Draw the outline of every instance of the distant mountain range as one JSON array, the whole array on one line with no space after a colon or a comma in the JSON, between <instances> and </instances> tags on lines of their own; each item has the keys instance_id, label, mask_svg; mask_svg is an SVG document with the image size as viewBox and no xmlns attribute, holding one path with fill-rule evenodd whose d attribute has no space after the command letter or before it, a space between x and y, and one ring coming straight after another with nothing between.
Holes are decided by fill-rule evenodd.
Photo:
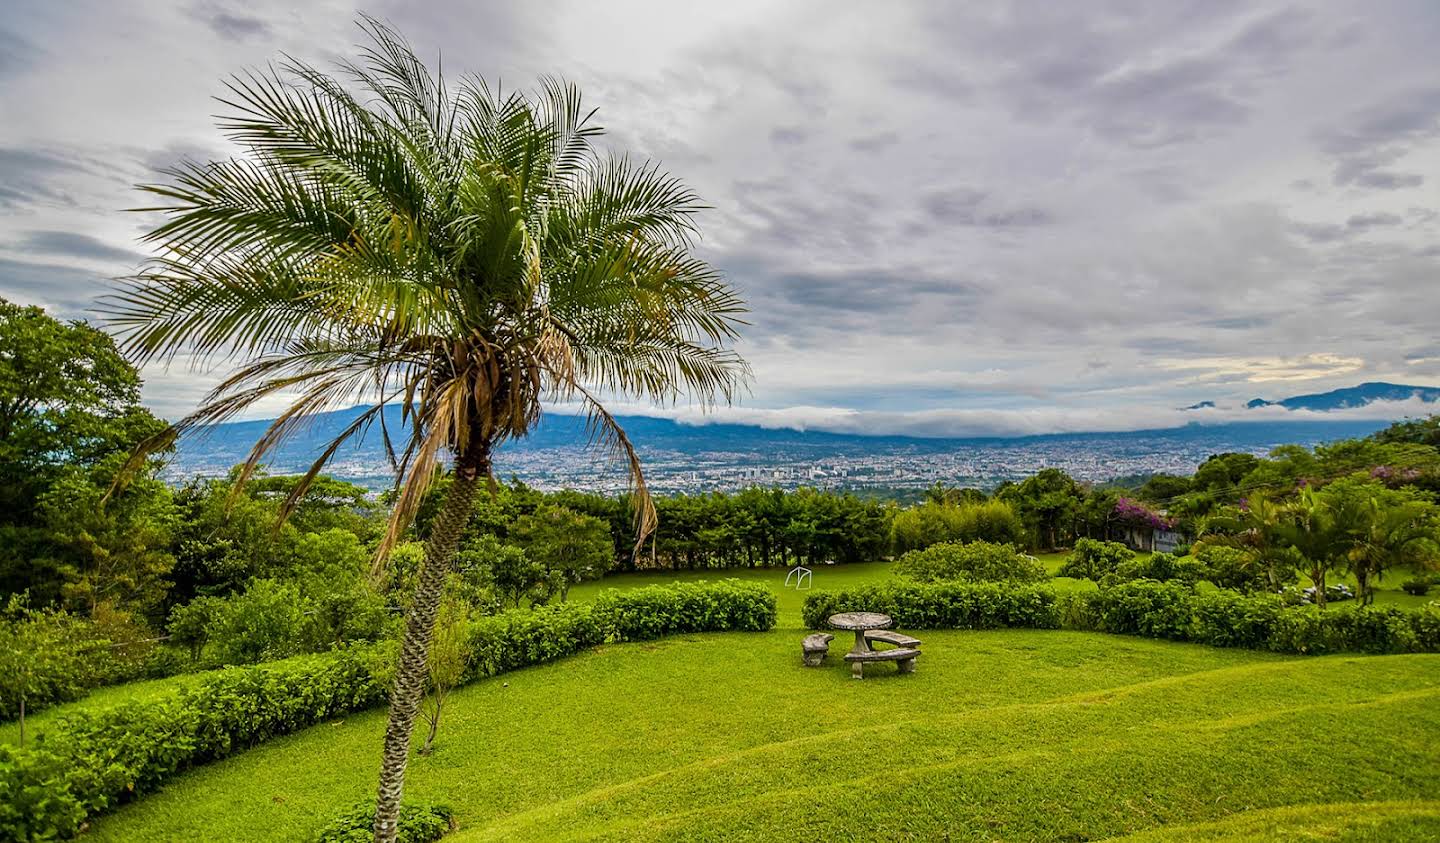
<instances>
[{"instance_id":1,"label":"distant mountain range","mask_svg":"<svg viewBox=\"0 0 1440 843\"><path fill-rule=\"evenodd\" d=\"M735 487L749 482L812 483L847 487L871 485L928 485L936 480L981 485L1028 474L1043 466L1060 466L1083 480L1157 471L1187 472L1210 454L1230 450L1263 453L1281 443L1306 444L1366 435L1387 425L1383 419L1286 420L1273 418L1125 432L1047 434L1016 437L931 438L891 435L862 435L720 423L695 425L643 415L618 418L663 489L687 491ZM549 412L526 439L506 444L497 456L497 472L550 486L585 485L603 469L588 450L584 418ZM246 421L224 424L184 438L167 472L172 479L221 474L243 459L270 421ZM1250 405L1325 411L1356 408L1377 401L1409 400L1440 401L1440 388L1368 383L1356 387ZM329 441L357 417L359 408L322 414L266 460L271 472L302 472ZM330 472L378 487L390 475L377 425L362 439L336 453ZM396 407L385 418L393 438L404 430ZM615 488L612 471L600 488Z\"/></svg>"},{"instance_id":2,"label":"distant mountain range","mask_svg":"<svg viewBox=\"0 0 1440 843\"><path fill-rule=\"evenodd\" d=\"M1425 402L1440 402L1440 387L1432 387L1394 384L1382 382L1367 382L1357 386L1332 390L1327 392L1295 396L1275 401L1256 398L1244 405L1251 409L1269 406L1279 406L1293 410L1330 411L1363 407L1379 401L1406 401L1417 398ZM1201 402L1212 406L1214 402Z\"/></svg>"}]
</instances>

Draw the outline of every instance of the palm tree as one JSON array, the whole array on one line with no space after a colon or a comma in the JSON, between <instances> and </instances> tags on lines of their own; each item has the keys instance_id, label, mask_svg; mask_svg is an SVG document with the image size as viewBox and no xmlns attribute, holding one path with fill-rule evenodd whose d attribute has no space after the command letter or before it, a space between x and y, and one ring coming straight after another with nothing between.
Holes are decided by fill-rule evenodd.
<instances>
[{"instance_id":1,"label":"palm tree","mask_svg":"<svg viewBox=\"0 0 1440 843\"><path fill-rule=\"evenodd\" d=\"M656 520L636 453L601 400L614 395L672 402L684 393L707 404L730 400L748 379L748 369L733 349L744 304L711 266L694 256L696 195L655 166L597 153L591 142L600 133L574 87L547 79L535 95L506 94L470 77L453 86L427 69L397 32L367 16L359 24L370 42L333 76L295 60L230 80L219 125L245 153L229 160L176 166L165 183L142 186L165 219L145 237L162 255L107 300L108 318L138 362L239 357L246 359L193 413L146 446L153 449L189 429L221 422L272 396L290 403L258 440L238 474L237 491L269 453L317 412L362 403L364 410L322 452L281 507L287 515L341 445L377 427L398 479L395 509L376 556L376 569L405 530L447 456L454 456L454 478L429 532L392 689L375 821L376 841L393 841L407 758L442 584L497 445L528 435L548 400L573 402L587 415L592 441L626 463L635 489L637 547ZM386 423L386 405L398 405L405 429Z\"/></svg>"},{"instance_id":2,"label":"palm tree","mask_svg":"<svg viewBox=\"0 0 1440 843\"><path fill-rule=\"evenodd\" d=\"M1315 588L1315 605L1323 610L1326 606L1326 577L1329 572L1345 562L1349 548L1349 520L1333 506L1330 500L1312 488L1304 488L1286 508L1284 517L1274 531L1282 544L1293 549L1300 559Z\"/></svg>"},{"instance_id":3,"label":"palm tree","mask_svg":"<svg viewBox=\"0 0 1440 843\"><path fill-rule=\"evenodd\" d=\"M1261 490L1250 494L1238 509L1229 508L1207 519L1204 528L1206 539L1216 543L1232 544L1247 549L1265 569L1270 589L1275 592L1280 589L1282 579L1293 579L1292 552L1279 541L1279 531L1288 514L1286 506Z\"/></svg>"},{"instance_id":4,"label":"palm tree","mask_svg":"<svg viewBox=\"0 0 1440 843\"><path fill-rule=\"evenodd\" d=\"M1433 558L1437 550L1434 528L1431 522L1433 505L1420 501L1383 501L1378 497L1369 497L1361 504L1363 517L1358 520L1349 557L1358 585L1362 603L1368 605L1374 601L1374 581L1380 579L1386 571L1399 565L1424 561Z\"/></svg>"}]
</instances>

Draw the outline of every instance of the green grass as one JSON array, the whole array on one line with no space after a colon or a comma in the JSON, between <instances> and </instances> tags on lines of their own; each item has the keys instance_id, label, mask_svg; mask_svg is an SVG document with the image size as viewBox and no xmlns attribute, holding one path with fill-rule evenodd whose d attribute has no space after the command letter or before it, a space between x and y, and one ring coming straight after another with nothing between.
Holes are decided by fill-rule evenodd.
<instances>
[{"instance_id":1,"label":"green grass","mask_svg":"<svg viewBox=\"0 0 1440 843\"><path fill-rule=\"evenodd\" d=\"M760 634L713 634L599 648L562 662L486 680L455 692L435 755L412 759L408 794L454 805L462 829L453 840L874 840L1091 839L1171 829L1177 840L1235 829L1264 838L1268 829L1371 831L1434 830L1440 813L1433 799L1440 777L1440 656L1291 658L1138 639L1059 631L927 632L919 671L902 677L882 666L861 683L835 655L819 670L800 667L796 629ZM94 822L90 839L300 840L373 788L384 713L372 711L276 740L234 758L186 773L165 788Z\"/></svg>"},{"instance_id":2,"label":"green grass","mask_svg":"<svg viewBox=\"0 0 1440 843\"><path fill-rule=\"evenodd\" d=\"M804 593L782 588L785 570L624 574L574 589L571 599L590 600L603 589L728 576L767 583L779 593L780 621L773 633L696 635L598 648L564 661L485 680L453 692L434 756L412 758L407 795L452 804L461 827L454 841L836 840L1367 840L1430 839L1440 834L1440 655L1302 658L1068 631L926 631L918 672L905 677L880 664L863 683L850 680L840 639L824 668L804 669L798 651ZM161 790L96 820L86 837L98 841L149 839L301 840L373 790L385 713L377 709L325 724L179 776ZM888 563L816 568L814 588L848 588L889 578ZM168 692L177 679L97 691L86 707ZM1059 581L1059 587L1093 588L1089 582ZM1053 572L1061 557L1041 558Z\"/></svg>"},{"instance_id":3,"label":"green grass","mask_svg":"<svg viewBox=\"0 0 1440 843\"><path fill-rule=\"evenodd\" d=\"M161 679L141 681L95 689L82 699L44 709L26 718L26 741L28 746L33 739L66 714L81 710L94 711L133 701L147 700L173 694L195 677L195 673ZM19 745L19 721L0 722L0 744Z\"/></svg>"}]
</instances>

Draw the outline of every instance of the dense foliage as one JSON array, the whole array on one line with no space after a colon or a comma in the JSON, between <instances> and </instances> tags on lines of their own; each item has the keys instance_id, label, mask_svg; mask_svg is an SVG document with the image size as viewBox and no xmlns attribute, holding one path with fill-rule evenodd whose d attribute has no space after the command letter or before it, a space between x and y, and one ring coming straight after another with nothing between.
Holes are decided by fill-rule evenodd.
<instances>
[{"instance_id":1,"label":"dense foliage","mask_svg":"<svg viewBox=\"0 0 1440 843\"><path fill-rule=\"evenodd\" d=\"M83 323L57 321L36 307L20 307L0 298L0 598L28 590L34 606L59 604L88 614L104 603L121 611L149 612L159 604L173 560L170 549L177 518L168 488L155 478L158 461L142 465L135 483L100 506L121 463L134 445L165 426L139 404L140 379L106 334Z\"/></svg>"},{"instance_id":2,"label":"dense foliage","mask_svg":"<svg viewBox=\"0 0 1440 843\"><path fill-rule=\"evenodd\" d=\"M1049 576L1042 565L1033 558L1022 554L1012 545L978 541L968 543L952 542L932 545L922 550L911 551L901 556L893 570L897 575L921 582L950 581L966 581L989 582L1008 581L1033 583L1048 580Z\"/></svg>"},{"instance_id":3,"label":"dense foliage","mask_svg":"<svg viewBox=\"0 0 1440 843\"><path fill-rule=\"evenodd\" d=\"M394 660L391 644L362 646L208 673L170 697L66 717L32 749L0 749L0 839L35 840L74 836L84 819L156 787L182 769L237 752L273 737L383 702ZM557 659L608 642L647 640L675 633L733 630L764 631L775 622L775 597L767 589L751 584L721 582L681 584L607 593L593 603L550 606L476 619L467 629L467 680Z\"/></svg>"},{"instance_id":4,"label":"dense foliage","mask_svg":"<svg viewBox=\"0 0 1440 843\"><path fill-rule=\"evenodd\" d=\"M1023 544L1027 538L1023 523L1010 504L999 500L978 500L968 497L957 502L946 500L928 502L896 513L891 524L891 547L896 553L925 548L938 543L985 541L1004 544Z\"/></svg>"}]
</instances>

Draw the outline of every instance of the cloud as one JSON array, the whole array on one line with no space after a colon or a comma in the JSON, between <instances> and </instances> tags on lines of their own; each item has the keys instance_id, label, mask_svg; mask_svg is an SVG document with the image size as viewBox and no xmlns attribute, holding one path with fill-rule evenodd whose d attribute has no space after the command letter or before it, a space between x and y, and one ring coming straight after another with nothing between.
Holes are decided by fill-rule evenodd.
<instances>
[{"instance_id":1,"label":"cloud","mask_svg":"<svg viewBox=\"0 0 1440 843\"><path fill-rule=\"evenodd\" d=\"M67 265L18 261L0 257L0 296L28 305L39 305L65 316L82 316L93 305L95 297L104 292L104 283L101 276L93 272Z\"/></svg>"},{"instance_id":2,"label":"cloud","mask_svg":"<svg viewBox=\"0 0 1440 843\"><path fill-rule=\"evenodd\" d=\"M41 55L41 51L28 40L6 29L0 28L0 78L17 74L31 67Z\"/></svg>"},{"instance_id":3,"label":"cloud","mask_svg":"<svg viewBox=\"0 0 1440 843\"><path fill-rule=\"evenodd\" d=\"M1195 382L1216 379L1238 378L1248 383L1286 382L1340 377L1362 370L1365 363L1364 359L1325 353L1288 357L1230 357L1162 359L1153 362L1157 367L1178 371L1196 371L1201 373L1194 377Z\"/></svg>"},{"instance_id":4,"label":"cloud","mask_svg":"<svg viewBox=\"0 0 1440 843\"><path fill-rule=\"evenodd\" d=\"M228 7L216 2L196 3L189 11L190 15L203 23L221 38L232 41L240 41L270 37L274 33L271 25L265 19L245 12L235 7Z\"/></svg>"},{"instance_id":5,"label":"cloud","mask_svg":"<svg viewBox=\"0 0 1440 843\"><path fill-rule=\"evenodd\" d=\"M0 147L0 207L39 202L74 204L74 195L60 184L60 178L86 173L88 168L82 159L74 155L37 148L16 147L6 148Z\"/></svg>"},{"instance_id":6,"label":"cloud","mask_svg":"<svg viewBox=\"0 0 1440 843\"><path fill-rule=\"evenodd\" d=\"M73 257L84 260L135 265L144 260L144 256L132 250L113 246L89 235L65 231L42 230L28 232L16 247L22 251Z\"/></svg>"},{"instance_id":7,"label":"cloud","mask_svg":"<svg viewBox=\"0 0 1440 843\"><path fill-rule=\"evenodd\" d=\"M1440 88L1428 87L1407 91L1382 103L1368 106L1351 114L1339 125L1328 128L1320 134L1321 147L1336 160L1332 181L1337 185L1384 190L1395 190L1419 187L1426 181L1422 174L1388 169L1404 160L1414 150L1428 145L1440 137Z\"/></svg>"},{"instance_id":8,"label":"cloud","mask_svg":"<svg viewBox=\"0 0 1440 843\"><path fill-rule=\"evenodd\" d=\"M808 131L800 127L776 127L770 131L770 140L777 145L796 145L804 143L811 136Z\"/></svg>"},{"instance_id":9,"label":"cloud","mask_svg":"<svg viewBox=\"0 0 1440 843\"><path fill-rule=\"evenodd\" d=\"M1291 410L1277 406L1258 407L1218 406L1190 410L1174 408L1133 408L1052 406L1028 409L869 411L827 406L798 406L775 409L726 408L704 411L697 408L657 409L638 405L618 405L617 413L657 416L692 425L731 423L753 425L769 429L785 429L866 435L902 435L931 438L1005 437L1084 432L1109 432L1180 427L1190 424L1219 424L1264 421L1293 421L1388 420L1426 415L1435 412L1437 405L1416 399L1396 402L1377 402L1361 407L1329 411ZM581 408L558 405L547 408L552 412L579 413Z\"/></svg>"},{"instance_id":10,"label":"cloud","mask_svg":"<svg viewBox=\"0 0 1440 843\"><path fill-rule=\"evenodd\" d=\"M704 197L699 251L740 289L752 307L740 347L757 374L746 412L861 416L865 427L964 424L991 429L1152 423L1151 408L1247 401L1265 382L1320 391L1365 380L1440 379L1432 358L1438 219L1425 194L1440 163L1440 99L1429 54L1440 40L1440 18L1420 2L1353 7L1260 1L834 5L817 0L676 5L644 0L519 4L382 1L364 7L398 26L429 62L443 55L447 76L473 71L513 91L552 73L576 82L608 131L603 148L657 161ZM26 116L0 124L0 296L46 303L64 317L86 316L103 284L148 249L137 239L157 217L120 212L144 202L131 186L183 158L204 161L235 152L211 119L224 77L287 53L323 65L355 52L354 1L299 5L272 0L175 0L139 6L92 5L78 26L71 17L35 13L7 17L0 48L0 113ZM225 371L148 371L147 397L170 416L187 410Z\"/></svg>"}]
</instances>

